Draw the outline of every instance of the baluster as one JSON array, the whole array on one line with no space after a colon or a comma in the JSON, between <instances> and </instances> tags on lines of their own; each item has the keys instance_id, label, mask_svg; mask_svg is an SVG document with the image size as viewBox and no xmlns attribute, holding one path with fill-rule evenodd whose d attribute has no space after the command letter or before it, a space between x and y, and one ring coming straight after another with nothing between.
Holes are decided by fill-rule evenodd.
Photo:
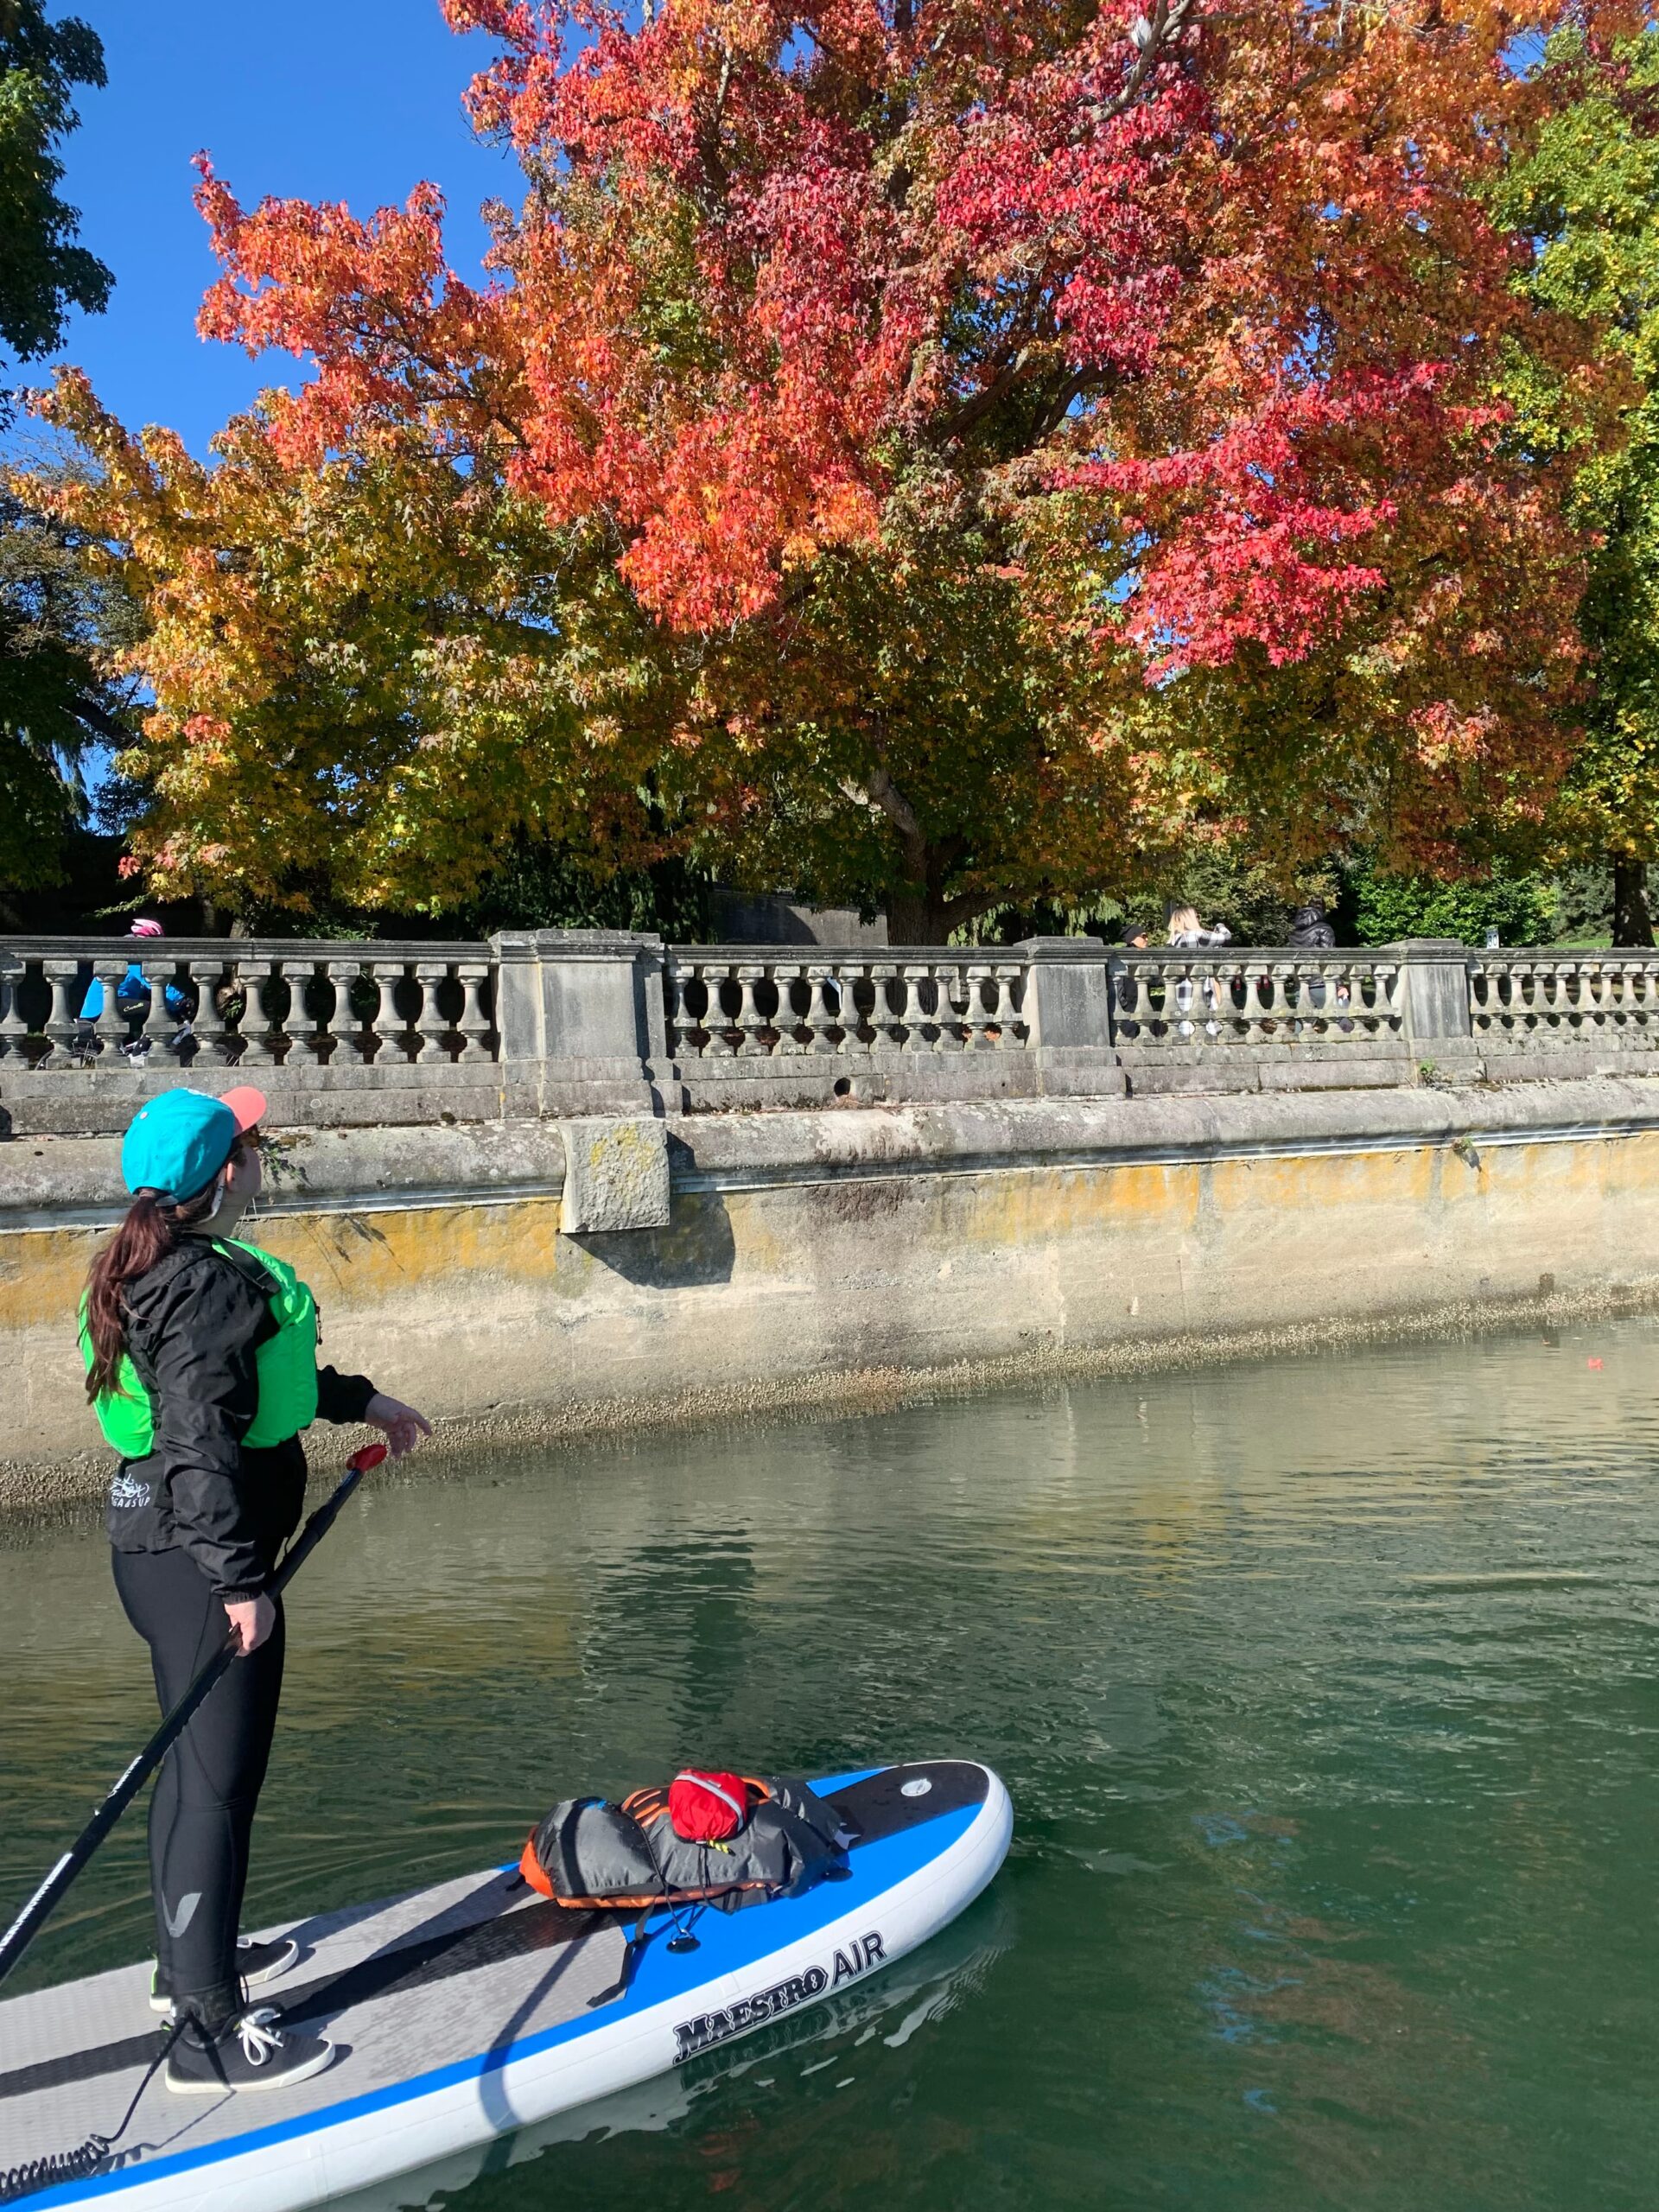
<instances>
[{"instance_id":1,"label":"baluster","mask_svg":"<svg viewBox=\"0 0 1659 2212\"><path fill-rule=\"evenodd\" d=\"M903 963L874 963L870 971L874 988L871 1018L874 1048L902 1052L906 1048L907 995Z\"/></svg>"},{"instance_id":2,"label":"baluster","mask_svg":"<svg viewBox=\"0 0 1659 2212\"><path fill-rule=\"evenodd\" d=\"M370 1065L373 1058L373 1042L362 1001L372 995L378 1008L378 985L365 990L368 981L362 960L330 960L324 963L334 992L334 1006L331 1019L331 1033L337 1040L329 1065Z\"/></svg>"},{"instance_id":3,"label":"baluster","mask_svg":"<svg viewBox=\"0 0 1659 2212\"><path fill-rule=\"evenodd\" d=\"M238 1065L243 1068L275 1065L278 1057L274 1048L272 1016L265 1003L265 988L281 976L281 963L270 960L253 958L239 963L239 976L246 998L239 1027L244 1046Z\"/></svg>"},{"instance_id":4,"label":"baluster","mask_svg":"<svg viewBox=\"0 0 1659 2212\"><path fill-rule=\"evenodd\" d=\"M289 963L287 972L291 1000L286 1026L291 1040L286 1065L314 1068L327 1065L334 1040L332 1023L340 1001L330 981L327 961L311 961L302 976L296 964ZM302 1034L301 1023L309 1023L309 1030Z\"/></svg>"},{"instance_id":5,"label":"baluster","mask_svg":"<svg viewBox=\"0 0 1659 2212\"><path fill-rule=\"evenodd\" d=\"M839 1001L836 1020L842 1033L839 1055L859 1054L867 1049L863 1034L866 1018L858 1002L859 986L872 978L869 965L842 964L835 970Z\"/></svg>"},{"instance_id":6,"label":"baluster","mask_svg":"<svg viewBox=\"0 0 1659 2212\"><path fill-rule=\"evenodd\" d=\"M1473 1033L1488 1032L1491 1027L1491 1007L1493 976L1489 964L1478 959L1471 960L1468 973L1471 1027Z\"/></svg>"},{"instance_id":7,"label":"baluster","mask_svg":"<svg viewBox=\"0 0 1659 2212\"><path fill-rule=\"evenodd\" d=\"M1389 1033L1394 1038L1403 1037L1405 1030L1404 997L1405 971L1399 963L1389 963L1382 973L1383 981L1378 988L1386 989Z\"/></svg>"},{"instance_id":8,"label":"baluster","mask_svg":"<svg viewBox=\"0 0 1659 2212\"><path fill-rule=\"evenodd\" d=\"M28 1026L21 1010L21 999L27 972L26 965L21 961L9 969L0 969L0 1064L10 1060L22 1064L27 1061Z\"/></svg>"},{"instance_id":9,"label":"baluster","mask_svg":"<svg viewBox=\"0 0 1659 2212\"><path fill-rule=\"evenodd\" d=\"M687 969L677 957L671 954L664 963L665 1007L668 1054L671 1060L700 1056L693 1044L696 1027L687 1008L686 992L689 977Z\"/></svg>"},{"instance_id":10,"label":"baluster","mask_svg":"<svg viewBox=\"0 0 1659 2212\"><path fill-rule=\"evenodd\" d=\"M836 1048L831 1032L838 1026L839 994L835 988L833 968L824 963L804 963L801 970L807 986L807 1004L804 1020L810 1036L803 1050L814 1056L833 1055Z\"/></svg>"},{"instance_id":11,"label":"baluster","mask_svg":"<svg viewBox=\"0 0 1659 2212\"><path fill-rule=\"evenodd\" d=\"M232 1010L235 994L239 988L235 969L228 963L215 972L210 969L198 976L199 1001L195 1019L196 1030L208 1063L217 1067L232 1064L238 1048L238 1033Z\"/></svg>"},{"instance_id":12,"label":"baluster","mask_svg":"<svg viewBox=\"0 0 1659 2212\"><path fill-rule=\"evenodd\" d=\"M1269 962L1266 977L1273 1020L1294 1037L1318 1034L1329 1008L1329 984L1323 976L1322 963L1295 958ZM1314 988L1322 980L1325 980L1325 989Z\"/></svg>"},{"instance_id":13,"label":"baluster","mask_svg":"<svg viewBox=\"0 0 1659 2212\"><path fill-rule=\"evenodd\" d=\"M928 1033L932 1025L928 1008L930 979L932 972L931 964L905 963L899 970L899 1007L901 1029L900 1050L912 1056L930 1052L931 1046Z\"/></svg>"},{"instance_id":14,"label":"baluster","mask_svg":"<svg viewBox=\"0 0 1659 2212\"><path fill-rule=\"evenodd\" d=\"M448 960L426 960L415 963L414 973L420 1001L413 1020L418 1041L414 1057L417 1065L448 1064L453 1057L448 1041L453 1028L440 1007L440 988L448 981L451 971Z\"/></svg>"},{"instance_id":15,"label":"baluster","mask_svg":"<svg viewBox=\"0 0 1659 2212\"><path fill-rule=\"evenodd\" d=\"M950 1017L948 988L955 972L954 963L931 962L912 981L912 1007L918 1018L920 1034L914 1047L934 1056L950 1049L952 1041L948 1033Z\"/></svg>"},{"instance_id":16,"label":"baluster","mask_svg":"<svg viewBox=\"0 0 1659 2212\"><path fill-rule=\"evenodd\" d=\"M734 965L734 978L739 987L739 1002L734 1023L740 1033L736 1051L737 1057L769 1057L768 1048L761 1040L760 1033L768 1026L756 1002L756 988L766 973L763 965L744 963Z\"/></svg>"},{"instance_id":17,"label":"baluster","mask_svg":"<svg viewBox=\"0 0 1659 2212\"><path fill-rule=\"evenodd\" d=\"M886 1002L889 1014L888 1032L891 1046L900 1053L912 1054L918 1050L919 1006L913 964L901 962L893 964L886 988Z\"/></svg>"},{"instance_id":18,"label":"baluster","mask_svg":"<svg viewBox=\"0 0 1659 2212\"><path fill-rule=\"evenodd\" d=\"M965 1048L967 1039L964 964L958 959L939 972L938 1051L959 1053Z\"/></svg>"},{"instance_id":19,"label":"baluster","mask_svg":"<svg viewBox=\"0 0 1659 2212\"><path fill-rule=\"evenodd\" d=\"M1020 1050L1029 1043L1029 1029L1023 1014L1027 969L1019 963L1006 963L995 968L1001 1033L1000 1050Z\"/></svg>"},{"instance_id":20,"label":"baluster","mask_svg":"<svg viewBox=\"0 0 1659 2212\"><path fill-rule=\"evenodd\" d=\"M939 963L931 962L907 970L907 1021L909 1031L907 1050L931 1055L939 1052L940 1008L944 996Z\"/></svg>"},{"instance_id":21,"label":"baluster","mask_svg":"<svg viewBox=\"0 0 1659 2212\"><path fill-rule=\"evenodd\" d=\"M739 1046L731 1034L735 1019L724 1002L728 989L741 999L734 963L698 963L697 972L705 984L708 1007L703 1020L709 1039L705 1056L712 1058L735 1058Z\"/></svg>"},{"instance_id":22,"label":"baluster","mask_svg":"<svg viewBox=\"0 0 1659 2212\"><path fill-rule=\"evenodd\" d=\"M966 1021L969 986L963 963L954 959L940 977L940 985L938 988L938 1047L944 1053L965 1053L969 1037Z\"/></svg>"},{"instance_id":23,"label":"baluster","mask_svg":"<svg viewBox=\"0 0 1659 2212\"><path fill-rule=\"evenodd\" d=\"M117 988L125 978L128 963L118 956L111 956L107 961L100 960L94 964L94 976L102 984L102 1002L92 1027L98 1041L99 1064L107 1070L128 1065L122 1048L129 1040L129 1017L120 1006Z\"/></svg>"},{"instance_id":24,"label":"baluster","mask_svg":"<svg viewBox=\"0 0 1659 2212\"><path fill-rule=\"evenodd\" d=\"M1488 993L1491 1029L1505 1036L1535 1027L1534 1009L1530 1002L1525 970L1511 960L1501 971L1489 971Z\"/></svg>"},{"instance_id":25,"label":"baluster","mask_svg":"<svg viewBox=\"0 0 1659 2212\"><path fill-rule=\"evenodd\" d=\"M1516 995L1516 981L1512 962L1499 970L1488 965L1483 979L1483 994L1485 1010L1485 1029L1488 1033L1506 1034L1515 1027L1514 1005ZM1473 1020L1473 1001L1471 996L1471 1024Z\"/></svg>"},{"instance_id":26,"label":"baluster","mask_svg":"<svg viewBox=\"0 0 1659 2212\"><path fill-rule=\"evenodd\" d=\"M1537 1027L1535 975L1526 964L1511 961L1503 969L1490 977L1489 994L1491 1007L1491 1026L1503 1035L1529 1032Z\"/></svg>"},{"instance_id":27,"label":"baluster","mask_svg":"<svg viewBox=\"0 0 1659 2212\"><path fill-rule=\"evenodd\" d=\"M384 971L378 959L365 964L365 971L378 995L370 1025L376 1043L375 1063L377 1066L407 1065L410 1059L410 1023L397 1007L398 985L410 974L407 965L390 962Z\"/></svg>"},{"instance_id":28,"label":"baluster","mask_svg":"<svg viewBox=\"0 0 1659 2212\"><path fill-rule=\"evenodd\" d=\"M44 1030L49 1045L48 1057L59 1065L71 1055L77 1037L79 1011L86 992L79 980L78 963L53 960L43 963L43 971L52 988L52 1003Z\"/></svg>"},{"instance_id":29,"label":"baluster","mask_svg":"<svg viewBox=\"0 0 1659 2212\"><path fill-rule=\"evenodd\" d=\"M463 988L463 1004L457 1027L462 1040L460 1059L466 1063L493 1058L488 1042L493 1024L483 1000L492 983L492 971L488 963L461 963L456 969ZM671 1043L670 1058L675 1057L678 1047Z\"/></svg>"},{"instance_id":30,"label":"baluster","mask_svg":"<svg viewBox=\"0 0 1659 2212\"><path fill-rule=\"evenodd\" d=\"M798 1033L804 1019L794 1005L794 988L803 977L803 967L797 962L773 963L769 971L776 989L778 1001L774 1024L778 1034L772 1053L777 1057L799 1056L811 1047L803 1044Z\"/></svg>"},{"instance_id":31,"label":"baluster","mask_svg":"<svg viewBox=\"0 0 1659 2212\"><path fill-rule=\"evenodd\" d=\"M888 985L897 970L892 963L872 961L864 967L863 975L871 989L871 1003L868 1018L870 1033L870 1050L876 1051L893 1047L895 1026Z\"/></svg>"},{"instance_id":32,"label":"baluster","mask_svg":"<svg viewBox=\"0 0 1659 2212\"><path fill-rule=\"evenodd\" d=\"M167 995L169 985L177 986L181 964L147 967L145 972L149 991L149 1003L143 1020L140 1033L147 1060L152 1064L159 1058L158 1048L170 1047L183 1026L184 1016L175 1017L168 1010Z\"/></svg>"},{"instance_id":33,"label":"baluster","mask_svg":"<svg viewBox=\"0 0 1659 2212\"><path fill-rule=\"evenodd\" d=\"M984 984L989 970L984 963L969 960L963 962L958 969L958 988L957 1013L963 1033L961 1049L965 1052L993 1049L994 1041L988 1034L993 1018L985 1003Z\"/></svg>"},{"instance_id":34,"label":"baluster","mask_svg":"<svg viewBox=\"0 0 1659 2212\"><path fill-rule=\"evenodd\" d=\"M1108 960L1108 979L1110 1034L1124 1043L1142 1041L1141 995L1139 969L1120 954Z\"/></svg>"}]
</instances>

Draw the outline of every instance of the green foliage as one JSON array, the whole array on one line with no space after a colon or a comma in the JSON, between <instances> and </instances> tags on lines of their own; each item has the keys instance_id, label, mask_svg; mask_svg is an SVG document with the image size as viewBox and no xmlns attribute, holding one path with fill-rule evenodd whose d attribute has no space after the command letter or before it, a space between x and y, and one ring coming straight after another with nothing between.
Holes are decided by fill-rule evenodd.
<instances>
[{"instance_id":1,"label":"green foliage","mask_svg":"<svg viewBox=\"0 0 1659 2212\"><path fill-rule=\"evenodd\" d=\"M0 500L0 884L25 888L60 880L62 839L82 810L74 768L89 736L87 709L110 705L87 650L92 630L91 582L71 537L8 498ZM105 82L102 45L88 26L77 19L49 23L41 0L0 0L0 344L20 361L43 355L60 341L69 308L101 311L113 281L108 270L75 240L79 217L56 194L64 170L53 149L76 122L70 87Z\"/></svg>"},{"instance_id":2,"label":"green foliage","mask_svg":"<svg viewBox=\"0 0 1659 2212\"><path fill-rule=\"evenodd\" d=\"M23 889L60 880L60 851L66 831L83 817L84 804L78 771L93 746L129 743L124 696L101 674L102 656L130 636L136 618L118 582L99 569L92 548L78 535L0 493L0 884Z\"/></svg>"},{"instance_id":3,"label":"green foliage","mask_svg":"<svg viewBox=\"0 0 1659 2212\"><path fill-rule=\"evenodd\" d=\"M1448 882L1433 877L1362 874L1356 879L1357 936L1362 944L1381 944L1413 938L1454 939L1467 944L1482 944L1488 929L1496 928L1505 945L1535 945L1549 942L1554 932L1556 899L1548 878L1496 872L1487 880Z\"/></svg>"},{"instance_id":4,"label":"green foliage","mask_svg":"<svg viewBox=\"0 0 1659 2212\"><path fill-rule=\"evenodd\" d=\"M76 18L49 23L41 0L0 0L0 341L20 360L38 358L60 343L68 308L101 312L113 283L110 270L76 240L79 214L57 195L64 168L53 149L78 120L69 96L73 85L104 85L103 47L90 26Z\"/></svg>"},{"instance_id":5,"label":"green foliage","mask_svg":"<svg viewBox=\"0 0 1659 2212\"><path fill-rule=\"evenodd\" d=\"M1586 713L1589 736L1560 801L1554 824L1562 850L1585 858L1617 855L1645 861L1659 855L1659 30L1649 28L1598 62L1576 29L1559 35L1548 48L1543 75L1563 105L1542 128L1532 156L1510 170L1497 195L1496 213L1539 242L1524 287L1537 304L1600 326L1604 352L1628 380L1630 402L1619 442L1585 458L1576 480L1577 519L1599 534L1580 618L1592 684ZM1518 367L1510 390L1534 445L1561 440L1569 404L1535 361Z\"/></svg>"}]
</instances>

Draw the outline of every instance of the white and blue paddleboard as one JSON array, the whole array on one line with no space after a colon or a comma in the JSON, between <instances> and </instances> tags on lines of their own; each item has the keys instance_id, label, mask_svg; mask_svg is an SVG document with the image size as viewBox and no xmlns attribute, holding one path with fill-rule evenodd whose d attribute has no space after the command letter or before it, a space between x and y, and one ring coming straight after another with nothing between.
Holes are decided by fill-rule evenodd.
<instances>
[{"instance_id":1,"label":"white and blue paddleboard","mask_svg":"<svg viewBox=\"0 0 1659 2212\"><path fill-rule=\"evenodd\" d=\"M38 2209L108 2201L123 2212L286 2212L367 2189L657 2076L875 1974L942 1929L989 1883L1007 1853L1013 1826L1007 1792L990 1770L968 1761L899 1765L815 1783L855 1834L843 1866L805 1891L735 1911L680 1908L696 1948L670 1951L676 1926L665 1910L651 1917L645 1943L628 1955L635 1915L568 1910L539 1897L506 1868L287 1927L302 1948L300 1963L257 1998L338 2047L327 2070L289 2089L212 2099L169 2094L158 2075L101 2169L81 2180L46 2183L19 2200ZM135 1966L0 2003L0 2177L112 2132L161 2047L162 2030L148 2007L149 1967Z\"/></svg>"}]
</instances>

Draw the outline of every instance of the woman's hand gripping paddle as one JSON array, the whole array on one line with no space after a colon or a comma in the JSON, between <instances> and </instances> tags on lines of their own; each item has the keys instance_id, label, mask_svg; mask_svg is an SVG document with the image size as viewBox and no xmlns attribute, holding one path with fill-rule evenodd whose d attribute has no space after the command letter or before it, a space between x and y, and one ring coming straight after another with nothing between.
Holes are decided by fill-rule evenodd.
<instances>
[{"instance_id":1,"label":"woman's hand gripping paddle","mask_svg":"<svg viewBox=\"0 0 1659 2212\"><path fill-rule=\"evenodd\" d=\"M16 1965L42 1924L238 1655L240 1638L228 1625L226 1643L204 1666L95 1811L84 1830L54 1866L0 1941L0 1982ZM387 1458L388 1445L378 1443L364 1446L348 1461L347 1471L332 1494L314 1511L288 1549L270 1585L269 1595L278 1596L326 1534L363 1475Z\"/></svg>"}]
</instances>

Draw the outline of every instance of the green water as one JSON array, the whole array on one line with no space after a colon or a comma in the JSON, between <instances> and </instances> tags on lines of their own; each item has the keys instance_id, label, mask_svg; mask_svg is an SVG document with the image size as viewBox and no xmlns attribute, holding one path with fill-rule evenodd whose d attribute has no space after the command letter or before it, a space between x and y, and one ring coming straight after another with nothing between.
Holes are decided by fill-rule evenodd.
<instances>
[{"instance_id":1,"label":"green water","mask_svg":"<svg viewBox=\"0 0 1659 2212\"><path fill-rule=\"evenodd\" d=\"M882 2208L1198 2208L1198 2212L1651 2208L1659 2188L1659 1927L1654 1870L1659 1843L1659 1331L1637 1322L1570 1332L1077 1387L856 1419L567 1451L537 1463L384 1484L363 1497L296 1589L284 1730L257 1839L251 1921L265 1921L457 1874L508 1855L554 1796L661 1777L683 1758L819 1772L902 1755L964 1751L995 1764L1014 1794L1016 1840L994 1889L938 1943L830 2009L721 2053L445 2198L473 2212ZM23 1895L149 1724L144 1667L114 1605L96 1524L0 1530L0 1904ZM107 1847L30 1963L30 1980L54 1979L143 1953L146 1907L137 1824Z\"/></svg>"}]
</instances>

